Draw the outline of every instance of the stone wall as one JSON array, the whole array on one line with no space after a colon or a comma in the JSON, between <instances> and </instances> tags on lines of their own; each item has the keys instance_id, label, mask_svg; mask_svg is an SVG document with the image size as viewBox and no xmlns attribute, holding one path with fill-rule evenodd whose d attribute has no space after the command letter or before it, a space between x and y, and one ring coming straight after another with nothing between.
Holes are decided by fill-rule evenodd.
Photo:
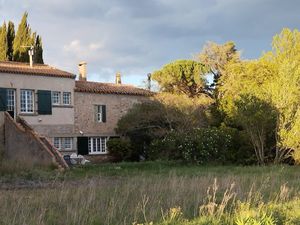
<instances>
[{"instance_id":1,"label":"stone wall","mask_svg":"<svg viewBox=\"0 0 300 225\"><path fill-rule=\"evenodd\" d=\"M0 159L1 161L1 157L4 152L4 112L0 111Z\"/></svg>"},{"instance_id":2,"label":"stone wall","mask_svg":"<svg viewBox=\"0 0 300 225\"><path fill-rule=\"evenodd\" d=\"M87 93L77 92L73 93L75 97L74 101L75 107L75 133L79 134L80 131L82 131L84 136L91 136L95 135L100 136L112 136L116 135L115 130L118 120L136 103L143 101L148 98L143 96L128 95L106 94ZM100 123L95 121L95 105L106 105L106 123Z\"/></svg>"},{"instance_id":3,"label":"stone wall","mask_svg":"<svg viewBox=\"0 0 300 225\"><path fill-rule=\"evenodd\" d=\"M4 160L8 160L17 163L19 163L27 167L40 166L48 166L57 165L54 154L35 136L34 132L26 130L24 127L17 123L9 116L5 116L5 145Z\"/></svg>"}]
</instances>

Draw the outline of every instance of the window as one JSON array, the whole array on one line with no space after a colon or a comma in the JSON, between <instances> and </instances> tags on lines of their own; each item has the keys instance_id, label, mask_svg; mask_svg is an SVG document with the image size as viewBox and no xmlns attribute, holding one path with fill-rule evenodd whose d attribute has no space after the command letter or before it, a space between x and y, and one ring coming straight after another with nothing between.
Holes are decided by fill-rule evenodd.
<instances>
[{"instance_id":1,"label":"window","mask_svg":"<svg viewBox=\"0 0 300 225\"><path fill-rule=\"evenodd\" d=\"M52 104L55 105L60 105L61 103L61 93L57 91L53 91L52 94Z\"/></svg>"},{"instance_id":2,"label":"window","mask_svg":"<svg viewBox=\"0 0 300 225\"><path fill-rule=\"evenodd\" d=\"M107 140L107 137L90 137L88 140L88 144L89 154L106 154L107 152L107 148L106 144Z\"/></svg>"},{"instance_id":3,"label":"window","mask_svg":"<svg viewBox=\"0 0 300 225\"><path fill-rule=\"evenodd\" d=\"M57 137L55 137L54 140L53 144L55 148L60 149L61 149L61 139Z\"/></svg>"},{"instance_id":4,"label":"window","mask_svg":"<svg viewBox=\"0 0 300 225\"><path fill-rule=\"evenodd\" d=\"M72 139L73 141L72 137L55 137L53 141L53 143L54 147L55 147L60 150L71 150L72 148Z\"/></svg>"},{"instance_id":5,"label":"window","mask_svg":"<svg viewBox=\"0 0 300 225\"><path fill-rule=\"evenodd\" d=\"M68 137L67 138L63 138L64 142L63 141L64 145L63 148L67 150L72 149L72 138Z\"/></svg>"},{"instance_id":6,"label":"window","mask_svg":"<svg viewBox=\"0 0 300 225\"><path fill-rule=\"evenodd\" d=\"M63 92L63 104L66 105L71 105L71 92Z\"/></svg>"},{"instance_id":7,"label":"window","mask_svg":"<svg viewBox=\"0 0 300 225\"><path fill-rule=\"evenodd\" d=\"M7 111L14 111L15 105L15 90L13 89L7 89Z\"/></svg>"},{"instance_id":8,"label":"window","mask_svg":"<svg viewBox=\"0 0 300 225\"><path fill-rule=\"evenodd\" d=\"M106 122L106 106L104 105L96 105L95 108L95 118L96 122Z\"/></svg>"},{"instance_id":9,"label":"window","mask_svg":"<svg viewBox=\"0 0 300 225\"><path fill-rule=\"evenodd\" d=\"M99 122L103 122L102 111L102 105L97 105L96 108L96 121Z\"/></svg>"},{"instance_id":10,"label":"window","mask_svg":"<svg viewBox=\"0 0 300 225\"><path fill-rule=\"evenodd\" d=\"M33 113L34 111L34 91L32 90L21 90L21 112L26 113Z\"/></svg>"}]
</instances>

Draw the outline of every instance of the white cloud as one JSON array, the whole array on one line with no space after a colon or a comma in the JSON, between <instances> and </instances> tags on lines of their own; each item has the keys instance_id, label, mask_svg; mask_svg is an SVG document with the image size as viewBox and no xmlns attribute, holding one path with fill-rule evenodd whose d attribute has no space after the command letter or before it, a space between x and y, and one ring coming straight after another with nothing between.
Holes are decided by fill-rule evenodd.
<instances>
[{"instance_id":1,"label":"white cloud","mask_svg":"<svg viewBox=\"0 0 300 225\"><path fill-rule=\"evenodd\" d=\"M136 0L90 0L86 1L78 0L54 0L50 1L42 0L0 0L0 19L7 21L11 19L18 23L25 9L29 12L29 23L33 30L37 30L43 39L45 62L66 70L77 73L77 62L84 60L88 62L88 71L93 79L105 81L114 79L114 73L120 70L125 77L141 77L141 79L149 72L160 67L172 60L180 58L191 58L192 53L196 53L200 51L203 44L209 40L221 42L232 40L236 42L239 49L243 49L246 57L250 58L259 56L262 50L267 50L270 46L272 36L284 27L299 28L298 22L300 18L299 10L300 2L296 0L283 1L279 0L192 0L150 0L146 1Z\"/></svg>"}]
</instances>

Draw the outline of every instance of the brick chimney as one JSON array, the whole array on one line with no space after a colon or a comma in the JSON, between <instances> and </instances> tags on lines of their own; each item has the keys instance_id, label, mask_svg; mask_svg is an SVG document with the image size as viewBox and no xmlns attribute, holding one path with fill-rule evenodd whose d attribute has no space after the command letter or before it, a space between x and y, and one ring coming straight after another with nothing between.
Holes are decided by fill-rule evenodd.
<instances>
[{"instance_id":1,"label":"brick chimney","mask_svg":"<svg viewBox=\"0 0 300 225\"><path fill-rule=\"evenodd\" d=\"M116 73L115 83L117 84L121 84L121 73L119 72Z\"/></svg>"},{"instance_id":2,"label":"brick chimney","mask_svg":"<svg viewBox=\"0 0 300 225\"><path fill-rule=\"evenodd\" d=\"M79 80L82 81L87 81L87 63L83 61L78 64L79 72Z\"/></svg>"}]
</instances>

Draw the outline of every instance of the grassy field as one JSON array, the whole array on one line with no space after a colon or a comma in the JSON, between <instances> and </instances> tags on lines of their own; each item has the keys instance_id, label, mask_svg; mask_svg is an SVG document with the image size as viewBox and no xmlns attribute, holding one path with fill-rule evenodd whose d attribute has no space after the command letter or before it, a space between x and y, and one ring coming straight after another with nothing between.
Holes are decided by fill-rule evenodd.
<instances>
[{"instance_id":1,"label":"grassy field","mask_svg":"<svg viewBox=\"0 0 300 225\"><path fill-rule=\"evenodd\" d=\"M78 167L64 173L60 173L49 170L11 171L4 170L0 171L0 224L60 225L91 224L179 224L235 224L239 225L246 224L252 225L259 224L300 224L300 168L295 166L242 167L232 166L206 166L184 165L178 163L154 162L144 163L123 163Z\"/></svg>"}]
</instances>

